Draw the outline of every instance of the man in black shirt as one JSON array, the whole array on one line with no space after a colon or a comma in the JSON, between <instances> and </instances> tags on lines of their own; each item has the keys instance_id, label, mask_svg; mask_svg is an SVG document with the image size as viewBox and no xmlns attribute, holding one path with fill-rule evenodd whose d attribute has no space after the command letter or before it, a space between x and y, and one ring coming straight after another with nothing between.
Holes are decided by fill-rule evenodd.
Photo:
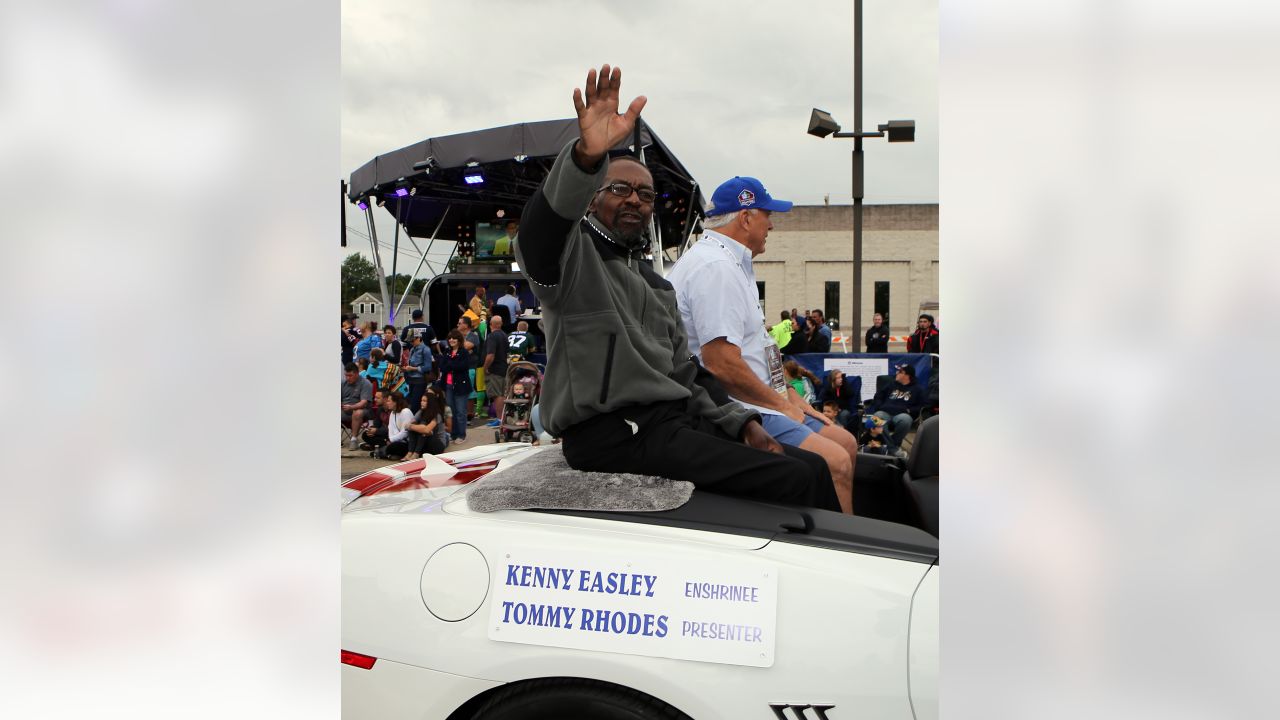
<instances>
[{"instance_id":1,"label":"man in black shirt","mask_svg":"<svg viewBox=\"0 0 1280 720\"><path fill-rule=\"evenodd\" d=\"M425 345L430 349L436 349L436 335L433 328L422 320L424 312L419 308L415 308L411 314L412 322L403 328L400 338L406 347L410 347L413 336L421 336ZM411 410L417 407L412 405Z\"/></svg>"},{"instance_id":2,"label":"man in black shirt","mask_svg":"<svg viewBox=\"0 0 1280 720\"><path fill-rule=\"evenodd\" d=\"M878 416L887 423L886 432L890 453L905 459L906 455L900 447L925 402L925 391L916 380L914 365L904 363L896 367L894 381L879 390L871 401L864 409L866 414Z\"/></svg>"},{"instance_id":3,"label":"man in black shirt","mask_svg":"<svg viewBox=\"0 0 1280 720\"><path fill-rule=\"evenodd\" d=\"M907 353L939 353L939 332L934 326L934 317L929 314L920 314L918 320L917 331L908 338Z\"/></svg>"},{"instance_id":4,"label":"man in black shirt","mask_svg":"<svg viewBox=\"0 0 1280 720\"><path fill-rule=\"evenodd\" d=\"M484 342L484 360L483 364L486 386L486 396L494 405L495 418L501 420L506 386L507 359L509 342L506 334L502 329L503 323L501 315L495 315L489 319L489 331Z\"/></svg>"},{"instance_id":5,"label":"man in black shirt","mask_svg":"<svg viewBox=\"0 0 1280 720\"><path fill-rule=\"evenodd\" d=\"M865 336L866 353L888 353L889 329L884 323L882 314L877 312L873 317L873 326L867 329Z\"/></svg>"}]
</instances>

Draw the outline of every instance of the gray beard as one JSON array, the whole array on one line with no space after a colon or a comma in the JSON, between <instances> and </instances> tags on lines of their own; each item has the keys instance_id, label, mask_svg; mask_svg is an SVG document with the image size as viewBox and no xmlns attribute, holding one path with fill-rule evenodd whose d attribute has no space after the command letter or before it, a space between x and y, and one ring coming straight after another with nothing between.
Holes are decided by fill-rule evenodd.
<instances>
[{"instance_id":1,"label":"gray beard","mask_svg":"<svg viewBox=\"0 0 1280 720\"><path fill-rule=\"evenodd\" d=\"M645 246L643 228L634 232L628 233L613 231L613 235L618 242L631 249L641 249Z\"/></svg>"},{"instance_id":2,"label":"gray beard","mask_svg":"<svg viewBox=\"0 0 1280 720\"><path fill-rule=\"evenodd\" d=\"M631 251L644 250L647 246L643 227L632 233L624 233L608 227L600 216L593 212L588 215L589 221L599 229L606 231L613 242Z\"/></svg>"}]
</instances>

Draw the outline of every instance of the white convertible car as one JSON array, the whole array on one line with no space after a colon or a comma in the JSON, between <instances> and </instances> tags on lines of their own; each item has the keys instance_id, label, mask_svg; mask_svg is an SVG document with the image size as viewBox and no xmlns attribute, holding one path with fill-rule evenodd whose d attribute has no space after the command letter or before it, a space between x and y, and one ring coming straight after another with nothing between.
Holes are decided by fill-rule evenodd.
<instances>
[{"instance_id":1,"label":"white convertible car","mask_svg":"<svg viewBox=\"0 0 1280 720\"><path fill-rule=\"evenodd\" d=\"M902 473L903 499L932 482L932 533L900 523L742 500L696 492L685 505L664 512L612 512L556 510L473 512L465 496L485 484L470 484L490 472L515 473L540 449L521 444L492 445L394 465L353 478L343 484L342 691L344 718L443 720L588 719L926 720L937 717L938 619L938 545L936 537L936 440L917 441L933 458L878 467ZM936 419L926 423L930 439L936 431Z\"/></svg>"}]
</instances>

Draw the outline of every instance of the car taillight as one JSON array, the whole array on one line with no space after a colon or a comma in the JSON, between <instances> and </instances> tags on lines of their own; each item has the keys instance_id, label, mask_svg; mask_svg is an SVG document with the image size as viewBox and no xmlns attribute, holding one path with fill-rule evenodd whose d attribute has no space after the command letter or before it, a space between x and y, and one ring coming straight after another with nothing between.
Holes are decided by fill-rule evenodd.
<instances>
[{"instance_id":1,"label":"car taillight","mask_svg":"<svg viewBox=\"0 0 1280 720\"><path fill-rule=\"evenodd\" d=\"M341 663L351 665L363 669L371 669L375 663L377 659L371 656L364 655L344 650L341 650Z\"/></svg>"}]
</instances>

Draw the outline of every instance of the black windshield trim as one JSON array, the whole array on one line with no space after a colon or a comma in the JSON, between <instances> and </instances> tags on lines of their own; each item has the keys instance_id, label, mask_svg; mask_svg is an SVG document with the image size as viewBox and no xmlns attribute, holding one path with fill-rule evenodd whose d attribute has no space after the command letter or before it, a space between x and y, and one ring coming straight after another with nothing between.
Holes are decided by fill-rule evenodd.
<instances>
[{"instance_id":1,"label":"black windshield trim","mask_svg":"<svg viewBox=\"0 0 1280 720\"><path fill-rule=\"evenodd\" d=\"M538 510L534 512L647 524L735 535L927 564L937 563L939 556L937 539L917 528L868 518L852 517L829 511L760 502L696 491L687 504L673 510L658 512L617 512L574 510ZM813 527L809 532L789 532L784 527L800 528ZM812 523L804 522L807 513Z\"/></svg>"}]
</instances>

